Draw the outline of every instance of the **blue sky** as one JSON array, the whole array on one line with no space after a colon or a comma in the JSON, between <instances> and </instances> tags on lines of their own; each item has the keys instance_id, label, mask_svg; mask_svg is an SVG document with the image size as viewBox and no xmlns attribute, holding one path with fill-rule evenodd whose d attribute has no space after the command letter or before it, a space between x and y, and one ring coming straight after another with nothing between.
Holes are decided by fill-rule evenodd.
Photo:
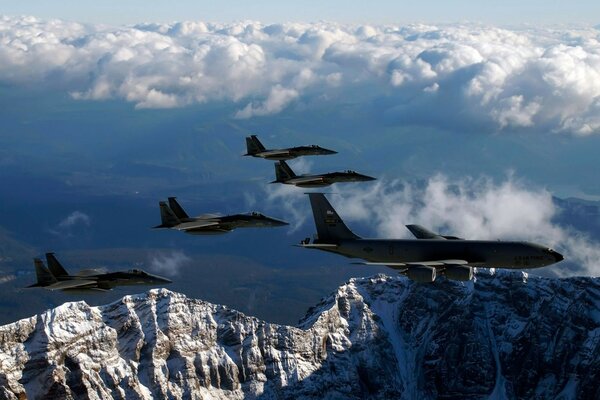
<instances>
[{"instance_id":1,"label":"blue sky","mask_svg":"<svg viewBox=\"0 0 600 400\"><path fill-rule=\"evenodd\" d=\"M475 2L466 0L451 1L437 0L419 2L386 0L373 2L333 0L329 1L307 0L299 2L285 2L274 0L259 0L249 1L235 0L213 1L182 0L178 1L116 0L97 1L83 0L66 0L58 2L44 0L16 1L1 0L0 5L0 15L33 15L45 18L61 18L85 22L116 24L130 24L143 21L164 22L188 20L195 20L227 22L250 19L266 22L304 21L309 22L323 20L347 23L373 23L442 22L470 21L505 25L524 24L558 24L567 23L600 24L600 2L591 0L570 1L560 0L536 0L522 1L516 0L496 1L484 0Z\"/></svg>"}]
</instances>

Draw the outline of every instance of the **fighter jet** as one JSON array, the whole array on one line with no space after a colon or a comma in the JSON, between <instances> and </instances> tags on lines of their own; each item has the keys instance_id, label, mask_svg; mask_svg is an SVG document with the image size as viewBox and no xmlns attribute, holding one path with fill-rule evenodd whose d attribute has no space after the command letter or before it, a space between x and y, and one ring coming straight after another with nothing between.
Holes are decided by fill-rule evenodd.
<instances>
[{"instance_id":1,"label":"fighter jet","mask_svg":"<svg viewBox=\"0 0 600 400\"><path fill-rule=\"evenodd\" d=\"M350 258L359 258L366 261L359 264L388 266L404 274L409 278L418 282L433 282L440 274L451 280L470 281L473 276L473 267L521 269L543 267L562 261L563 256L549 247L529 242L506 241L468 240L452 237L440 236L421 227L415 229L415 224L408 227L418 238L405 240L395 239L363 239L349 229L322 193L308 193L317 231L316 239L310 244L310 237L302 241L299 246L305 248L316 249L343 255Z\"/></svg>"},{"instance_id":2,"label":"fighter jet","mask_svg":"<svg viewBox=\"0 0 600 400\"><path fill-rule=\"evenodd\" d=\"M269 183L277 183L288 184L306 188L327 186L339 182L352 182L371 181L377 179L372 177L360 174L354 171L348 170L349 171L327 173L314 175L296 175L294 172L285 161L278 161L275 165L276 180Z\"/></svg>"},{"instance_id":3,"label":"fighter jet","mask_svg":"<svg viewBox=\"0 0 600 400\"><path fill-rule=\"evenodd\" d=\"M159 204L161 215L161 225L155 226L154 229L159 229L163 228L180 230L193 235L211 235L227 233L237 228L274 227L289 225L287 222L266 216L257 212L251 212L247 214L237 214L224 216L220 216L215 214L206 214L196 217L189 217L177 201L175 197L168 197L168 203L161 201Z\"/></svg>"},{"instance_id":4,"label":"fighter jet","mask_svg":"<svg viewBox=\"0 0 600 400\"><path fill-rule=\"evenodd\" d=\"M117 286L144 285L161 285L173 282L168 279L142 271L138 269L133 269L128 271L108 272L102 272L96 269L87 270L83 270L74 275L70 275L55 257L53 253L46 253L46 258L48 267L45 266L42 260L38 258L34 258L34 263L36 271L37 282L26 288L40 287L49 290L76 291L107 291Z\"/></svg>"},{"instance_id":5,"label":"fighter jet","mask_svg":"<svg viewBox=\"0 0 600 400\"><path fill-rule=\"evenodd\" d=\"M270 160L290 160L300 156L325 155L337 154L337 152L332 150L326 149L316 145L301 146L281 149L266 149L259 140L256 135L246 137L247 154L243 155L267 159Z\"/></svg>"}]
</instances>

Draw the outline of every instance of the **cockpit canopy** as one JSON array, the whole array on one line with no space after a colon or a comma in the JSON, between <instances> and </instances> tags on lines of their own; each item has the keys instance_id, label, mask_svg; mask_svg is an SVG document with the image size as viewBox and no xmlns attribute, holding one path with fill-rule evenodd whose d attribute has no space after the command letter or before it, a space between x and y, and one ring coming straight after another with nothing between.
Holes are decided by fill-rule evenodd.
<instances>
[{"instance_id":1,"label":"cockpit canopy","mask_svg":"<svg viewBox=\"0 0 600 400\"><path fill-rule=\"evenodd\" d=\"M262 217L263 215L259 212L253 211L249 214L252 216L257 217Z\"/></svg>"},{"instance_id":2,"label":"cockpit canopy","mask_svg":"<svg viewBox=\"0 0 600 400\"><path fill-rule=\"evenodd\" d=\"M143 271L139 269L132 269L128 271L129 273L137 275L145 275L147 274Z\"/></svg>"}]
</instances>

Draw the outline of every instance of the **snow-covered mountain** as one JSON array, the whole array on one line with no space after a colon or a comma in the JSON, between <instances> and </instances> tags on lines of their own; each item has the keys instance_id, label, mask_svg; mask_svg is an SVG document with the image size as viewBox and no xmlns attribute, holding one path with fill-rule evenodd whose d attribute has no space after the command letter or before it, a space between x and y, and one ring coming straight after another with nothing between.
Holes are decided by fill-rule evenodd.
<instances>
[{"instance_id":1,"label":"snow-covered mountain","mask_svg":"<svg viewBox=\"0 0 600 400\"><path fill-rule=\"evenodd\" d=\"M0 399L40 398L141 399L250 398L399 398L412 399L547 398L600 399L600 278L545 279L528 277L522 273L479 273L475 282L463 283L441 280L433 284L416 284L402 277L379 276L351 280L310 310L297 327L270 324L222 306L211 304L162 289L128 297L103 307L90 307L84 302L68 303L42 314L0 327Z\"/></svg>"}]
</instances>

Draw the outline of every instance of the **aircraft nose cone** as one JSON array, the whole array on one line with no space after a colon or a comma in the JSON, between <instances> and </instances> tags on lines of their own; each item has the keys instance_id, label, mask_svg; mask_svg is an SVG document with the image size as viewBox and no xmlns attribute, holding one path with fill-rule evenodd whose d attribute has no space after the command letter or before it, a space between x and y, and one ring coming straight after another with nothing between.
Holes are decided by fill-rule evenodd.
<instances>
[{"instance_id":1,"label":"aircraft nose cone","mask_svg":"<svg viewBox=\"0 0 600 400\"><path fill-rule=\"evenodd\" d=\"M564 256L561 254L555 251L552 251L551 253L555 259L557 263L561 261L564 260Z\"/></svg>"},{"instance_id":2,"label":"aircraft nose cone","mask_svg":"<svg viewBox=\"0 0 600 400\"><path fill-rule=\"evenodd\" d=\"M552 249L548 249L547 251L551 257L552 256L554 258L555 262L559 262L563 260L564 260L564 256L556 251Z\"/></svg>"}]
</instances>

